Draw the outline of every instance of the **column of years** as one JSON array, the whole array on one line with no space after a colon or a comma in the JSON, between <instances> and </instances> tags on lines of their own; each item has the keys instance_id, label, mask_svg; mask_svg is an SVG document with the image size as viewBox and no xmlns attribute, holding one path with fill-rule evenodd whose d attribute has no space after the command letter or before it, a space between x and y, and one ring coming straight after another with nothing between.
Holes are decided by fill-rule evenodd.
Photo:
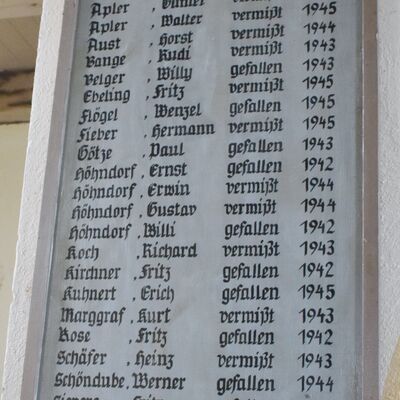
<instances>
[{"instance_id":1,"label":"column of years","mask_svg":"<svg viewBox=\"0 0 400 400\"><path fill-rule=\"evenodd\" d=\"M304 56L302 63L304 74L301 81L305 95L301 100L304 118L301 122L304 134L301 145L304 151L305 158L301 161L300 167L304 174L303 185L304 197L300 203L304 218L299 227L303 237L299 245L303 259L298 268L301 284L298 289L299 302L302 306L298 313L301 326L298 335L302 352L298 354L298 361L301 371L298 380L300 393L316 392L333 393L335 384L334 379L330 372L336 366L332 346L337 339L333 327L336 311L333 303L336 295L336 277L338 272L334 260L335 251L339 251L335 228L336 222L335 215L338 199L336 195L335 165L337 161L334 156L335 137L338 133L336 126L335 106L339 95L335 91L335 82L338 78L335 73L335 55L337 48L335 35L337 27L336 22L337 8L342 6L334 1L329 3L319 2L304 2L300 5L302 13L303 29L305 39L303 44Z\"/></svg>"}]
</instances>

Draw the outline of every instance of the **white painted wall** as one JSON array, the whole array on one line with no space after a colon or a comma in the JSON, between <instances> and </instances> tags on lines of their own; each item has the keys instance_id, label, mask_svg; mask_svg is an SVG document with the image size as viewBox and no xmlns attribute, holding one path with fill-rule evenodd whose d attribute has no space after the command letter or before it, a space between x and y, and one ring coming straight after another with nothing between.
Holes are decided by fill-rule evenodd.
<instances>
[{"instance_id":1,"label":"white painted wall","mask_svg":"<svg viewBox=\"0 0 400 400\"><path fill-rule=\"evenodd\" d=\"M38 234L47 159L55 156L54 152L48 151L53 113L53 104L59 52L64 4L64 0L45 0L40 31L37 64L35 78L31 119L30 123L21 208L21 218L19 224L19 233L14 280L12 293L13 301L10 311L8 338L1 396L4 400L17 400L22 398L22 386L23 368L26 352L27 331L31 301L34 265L36 261L38 244L41 240ZM65 0L74 5L75 0ZM32 400L34 395L25 398Z\"/></svg>"},{"instance_id":2,"label":"white painted wall","mask_svg":"<svg viewBox=\"0 0 400 400\"><path fill-rule=\"evenodd\" d=\"M25 158L28 129L28 124L20 124L16 125L0 125L0 182L1 186L0 193L0 377L2 376L9 312L9 308L11 301L11 289L15 260L15 253L17 238L17 233L23 176L23 171Z\"/></svg>"},{"instance_id":3,"label":"white painted wall","mask_svg":"<svg viewBox=\"0 0 400 400\"><path fill-rule=\"evenodd\" d=\"M400 399L400 371L398 342L400 335L400 0L379 0L378 32L379 70L379 207L379 218L380 288L380 379L381 389L394 385L398 387L389 390L393 393L397 391L397 396L393 400ZM397 383L389 380L391 375L397 377ZM393 398L388 393L384 400Z\"/></svg>"}]
</instances>

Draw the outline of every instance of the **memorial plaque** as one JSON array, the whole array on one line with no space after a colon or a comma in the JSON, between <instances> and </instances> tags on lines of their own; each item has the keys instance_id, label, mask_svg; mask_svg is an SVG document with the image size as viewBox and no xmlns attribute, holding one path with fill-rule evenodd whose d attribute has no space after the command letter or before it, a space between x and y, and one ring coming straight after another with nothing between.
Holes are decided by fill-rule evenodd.
<instances>
[{"instance_id":1,"label":"memorial plaque","mask_svg":"<svg viewBox=\"0 0 400 400\"><path fill-rule=\"evenodd\" d=\"M83 1L79 3L62 162L57 217L50 268L48 299L37 395L39 400L200 400L209 399L244 400L361 400L361 167L362 141L361 118L361 1L281 0L203 0Z\"/></svg>"}]
</instances>

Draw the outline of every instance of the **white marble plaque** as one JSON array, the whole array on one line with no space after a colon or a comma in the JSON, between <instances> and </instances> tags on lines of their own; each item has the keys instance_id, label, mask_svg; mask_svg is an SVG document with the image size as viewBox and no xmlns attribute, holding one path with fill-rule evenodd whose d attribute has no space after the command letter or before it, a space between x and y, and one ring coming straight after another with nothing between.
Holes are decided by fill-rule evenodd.
<instances>
[{"instance_id":1,"label":"white marble plaque","mask_svg":"<svg viewBox=\"0 0 400 400\"><path fill-rule=\"evenodd\" d=\"M279 0L135 0L100 1L80 0L62 163L59 203L54 241L38 395L38 400L302 400L360 400L361 280L361 233L361 1Z\"/></svg>"}]
</instances>

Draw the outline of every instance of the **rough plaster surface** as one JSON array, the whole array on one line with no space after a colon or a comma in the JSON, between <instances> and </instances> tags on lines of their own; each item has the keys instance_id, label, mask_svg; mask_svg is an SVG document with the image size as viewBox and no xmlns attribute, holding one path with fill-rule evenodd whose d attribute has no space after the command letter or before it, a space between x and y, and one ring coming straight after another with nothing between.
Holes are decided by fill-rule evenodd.
<instances>
[{"instance_id":1,"label":"rough plaster surface","mask_svg":"<svg viewBox=\"0 0 400 400\"><path fill-rule=\"evenodd\" d=\"M17 233L24 164L26 149L26 145L28 128L27 124L20 124L16 125L0 125L0 181L2 185L0 192L0 300L0 378L2 375L6 340L7 326L9 314L9 307L11 300L11 287L15 261L15 247L17 239Z\"/></svg>"},{"instance_id":2,"label":"rough plaster surface","mask_svg":"<svg viewBox=\"0 0 400 400\"><path fill-rule=\"evenodd\" d=\"M21 206L21 217L19 227L19 236L17 246L16 267L12 292L13 300L10 311L8 338L2 393L2 399L7 400L16 400L21 399L22 375L27 333L28 318L31 298L31 291L36 254L36 246L38 239L38 232L44 176L50 130L52 104L56 77L56 71L61 30L62 14L64 0L45 0L39 37L39 42L37 66L33 96L33 103L29 133L23 192Z\"/></svg>"},{"instance_id":3,"label":"rough plaster surface","mask_svg":"<svg viewBox=\"0 0 400 400\"><path fill-rule=\"evenodd\" d=\"M400 2L396 0L380 0L379 5L378 29L379 75L379 228L379 249L380 257L379 261L380 323L379 341L380 355L380 388L383 389L391 361L394 355L398 339L400 335L400 185L400 43ZM400 398L399 392L396 399ZM399 374L397 380L400 380Z\"/></svg>"}]
</instances>

